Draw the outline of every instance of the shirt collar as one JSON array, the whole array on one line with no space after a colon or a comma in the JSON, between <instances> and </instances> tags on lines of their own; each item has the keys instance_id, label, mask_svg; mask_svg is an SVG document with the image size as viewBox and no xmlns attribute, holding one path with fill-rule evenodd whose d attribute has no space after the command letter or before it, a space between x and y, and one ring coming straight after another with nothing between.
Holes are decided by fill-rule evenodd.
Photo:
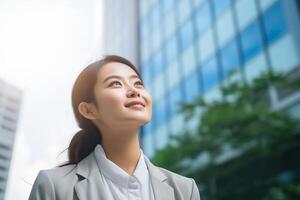
<instances>
[{"instance_id":1,"label":"shirt collar","mask_svg":"<svg viewBox=\"0 0 300 200\"><path fill-rule=\"evenodd\" d=\"M135 170L132 176L130 176L130 175L117 165L107 158L105 152L103 148L99 143L95 148L94 152L95 152L97 163L100 170L106 178L110 179L111 180L115 183L124 187L128 187L128 183L131 177L133 176L137 178L137 179L142 185L146 184L149 176L147 166L145 162L144 156L142 149L140 149L141 152L139 160Z\"/></svg>"}]
</instances>

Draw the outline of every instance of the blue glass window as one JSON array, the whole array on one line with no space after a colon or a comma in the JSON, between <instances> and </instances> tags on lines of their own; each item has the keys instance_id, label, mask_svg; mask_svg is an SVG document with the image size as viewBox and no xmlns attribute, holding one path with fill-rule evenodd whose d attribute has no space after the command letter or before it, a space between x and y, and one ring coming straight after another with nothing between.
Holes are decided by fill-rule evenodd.
<instances>
[{"instance_id":1,"label":"blue glass window","mask_svg":"<svg viewBox=\"0 0 300 200\"><path fill-rule=\"evenodd\" d=\"M167 41L166 48L166 59L167 63L166 63L167 65L177 57L178 53L178 47L177 40L174 34L168 42Z\"/></svg>"},{"instance_id":2,"label":"blue glass window","mask_svg":"<svg viewBox=\"0 0 300 200\"><path fill-rule=\"evenodd\" d=\"M147 134L151 134L151 122L148 123L143 126L143 136L142 134L143 137L147 135Z\"/></svg>"},{"instance_id":3,"label":"blue glass window","mask_svg":"<svg viewBox=\"0 0 300 200\"><path fill-rule=\"evenodd\" d=\"M160 10L158 6L154 6L152 9L152 29L155 28L160 25L161 18L160 14Z\"/></svg>"},{"instance_id":4,"label":"blue glass window","mask_svg":"<svg viewBox=\"0 0 300 200\"><path fill-rule=\"evenodd\" d=\"M163 24L164 28L164 38L163 36L164 40L167 40L168 39L175 33L176 29L176 24L175 15L174 11L169 11L171 12L168 12L167 16L165 16Z\"/></svg>"},{"instance_id":5,"label":"blue glass window","mask_svg":"<svg viewBox=\"0 0 300 200\"><path fill-rule=\"evenodd\" d=\"M149 40L142 40L141 44L140 42L141 56L141 62L144 63L148 60L149 52Z\"/></svg>"},{"instance_id":6,"label":"blue glass window","mask_svg":"<svg viewBox=\"0 0 300 200\"><path fill-rule=\"evenodd\" d=\"M196 10L195 16L197 31L197 35L199 35L203 33L207 28L210 25L211 21L211 17L210 13L209 2L207 1Z\"/></svg>"},{"instance_id":7,"label":"blue glass window","mask_svg":"<svg viewBox=\"0 0 300 200\"><path fill-rule=\"evenodd\" d=\"M188 102L190 102L194 100L195 98L196 97L200 95L199 82L198 75L197 71L192 71L194 72L190 73L184 81L185 90L186 96L185 95L186 99L184 99Z\"/></svg>"},{"instance_id":8,"label":"blue glass window","mask_svg":"<svg viewBox=\"0 0 300 200\"><path fill-rule=\"evenodd\" d=\"M204 92L206 92L218 84L218 72L217 63L215 57L210 58L207 62L203 63L202 68L201 67L202 71L203 86Z\"/></svg>"},{"instance_id":9,"label":"blue glass window","mask_svg":"<svg viewBox=\"0 0 300 200\"><path fill-rule=\"evenodd\" d=\"M242 45L244 60L246 62L252 58L256 55L262 50L263 46L262 42L262 38L260 29L259 24L257 20L254 21L254 22L247 27L246 27L244 31L242 31L241 36Z\"/></svg>"},{"instance_id":10,"label":"blue glass window","mask_svg":"<svg viewBox=\"0 0 300 200\"><path fill-rule=\"evenodd\" d=\"M152 26L150 30L151 30L151 34L152 40L151 44L150 44L152 48L152 51L156 51L159 47L161 43L161 36L160 29L156 27L160 27L162 23L161 20L160 10L157 3L152 9Z\"/></svg>"},{"instance_id":11,"label":"blue glass window","mask_svg":"<svg viewBox=\"0 0 300 200\"><path fill-rule=\"evenodd\" d=\"M180 29L180 33L179 37L180 35L181 46L181 50L185 49L193 40L193 31L192 20L187 20Z\"/></svg>"},{"instance_id":12,"label":"blue glass window","mask_svg":"<svg viewBox=\"0 0 300 200\"><path fill-rule=\"evenodd\" d=\"M146 15L147 11L147 2L142 0L139 5L139 14L140 18L144 17Z\"/></svg>"},{"instance_id":13,"label":"blue glass window","mask_svg":"<svg viewBox=\"0 0 300 200\"><path fill-rule=\"evenodd\" d=\"M147 89L150 85L151 75L151 65L149 65L148 63L144 65L141 68L141 75L143 79L145 86Z\"/></svg>"},{"instance_id":14,"label":"blue glass window","mask_svg":"<svg viewBox=\"0 0 300 200\"><path fill-rule=\"evenodd\" d=\"M157 48L158 50L161 46L162 42L162 37L160 29L156 29L152 31L152 40L151 49L152 47L153 51L157 51Z\"/></svg>"},{"instance_id":15,"label":"blue glass window","mask_svg":"<svg viewBox=\"0 0 300 200\"><path fill-rule=\"evenodd\" d=\"M231 0L214 0L213 3L214 1L214 6L216 14L216 16L219 16L221 14L230 7L231 3Z\"/></svg>"},{"instance_id":16,"label":"blue glass window","mask_svg":"<svg viewBox=\"0 0 300 200\"><path fill-rule=\"evenodd\" d=\"M147 66L148 64L148 70L147 71L149 72L149 76L147 77L149 77L148 81L151 86L150 80L153 80L155 78L154 75L154 70L153 65L154 61L151 57L148 61Z\"/></svg>"},{"instance_id":17,"label":"blue glass window","mask_svg":"<svg viewBox=\"0 0 300 200\"><path fill-rule=\"evenodd\" d=\"M267 41L269 45L270 44L278 39L287 32L287 23L284 17L284 13L281 1L278 1L272 5L264 14L263 18L267 37Z\"/></svg>"},{"instance_id":18,"label":"blue glass window","mask_svg":"<svg viewBox=\"0 0 300 200\"><path fill-rule=\"evenodd\" d=\"M168 117L170 117L177 113L179 107L178 102L182 100L182 98L180 84L177 84L175 87L170 90L169 91L169 98L168 96L169 104L169 110L170 112L169 111L170 116Z\"/></svg>"},{"instance_id":19,"label":"blue glass window","mask_svg":"<svg viewBox=\"0 0 300 200\"><path fill-rule=\"evenodd\" d=\"M182 24L182 23L187 20L186 19L190 17L192 9L191 6L191 1L187 0L179 0L181 1L176 1L177 7L176 12L177 10L177 17L178 15L177 20L178 24Z\"/></svg>"},{"instance_id":20,"label":"blue glass window","mask_svg":"<svg viewBox=\"0 0 300 200\"><path fill-rule=\"evenodd\" d=\"M156 126L158 127L163 124L165 123L167 116L167 109L166 109L167 107L166 98L162 98L157 102L156 113Z\"/></svg>"},{"instance_id":21,"label":"blue glass window","mask_svg":"<svg viewBox=\"0 0 300 200\"><path fill-rule=\"evenodd\" d=\"M240 64L239 57L236 40L234 40L236 39L232 40L222 49L221 50L221 59L222 63L223 75L225 77L234 70L237 69Z\"/></svg>"},{"instance_id":22,"label":"blue glass window","mask_svg":"<svg viewBox=\"0 0 300 200\"><path fill-rule=\"evenodd\" d=\"M156 77L158 73L159 74L162 70L163 67L162 60L163 62L162 57L162 52L161 50L157 52L153 58L152 69L153 67L153 77Z\"/></svg>"},{"instance_id":23,"label":"blue glass window","mask_svg":"<svg viewBox=\"0 0 300 200\"><path fill-rule=\"evenodd\" d=\"M142 77L145 83L147 81L150 74L149 73L149 69L146 64L144 65L142 65L141 69L140 67L140 72Z\"/></svg>"},{"instance_id":24,"label":"blue glass window","mask_svg":"<svg viewBox=\"0 0 300 200\"><path fill-rule=\"evenodd\" d=\"M151 123L152 131L154 131L156 129L157 125L157 117L159 110L156 108L158 108L157 103L157 101L153 100L152 105L152 116Z\"/></svg>"},{"instance_id":25,"label":"blue glass window","mask_svg":"<svg viewBox=\"0 0 300 200\"><path fill-rule=\"evenodd\" d=\"M148 25L147 21L148 23L147 17L144 17L143 21L140 23L140 29L142 42L144 39L147 39L148 33L149 32L148 29L149 29Z\"/></svg>"},{"instance_id":26,"label":"blue glass window","mask_svg":"<svg viewBox=\"0 0 300 200\"><path fill-rule=\"evenodd\" d=\"M163 7L163 13L165 14L170 13L168 12L174 8L174 0L162 0L164 1L160 1L164 4L162 5Z\"/></svg>"}]
</instances>

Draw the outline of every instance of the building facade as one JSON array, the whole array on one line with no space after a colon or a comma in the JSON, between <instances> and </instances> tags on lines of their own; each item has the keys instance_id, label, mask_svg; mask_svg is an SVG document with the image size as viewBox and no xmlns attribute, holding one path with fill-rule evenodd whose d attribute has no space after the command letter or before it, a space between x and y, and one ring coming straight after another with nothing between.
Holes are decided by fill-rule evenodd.
<instances>
[{"instance_id":1,"label":"building facade","mask_svg":"<svg viewBox=\"0 0 300 200\"><path fill-rule=\"evenodd\" d=\"M0 200L4 200L6 187L8 179L11 160L12 156L17 127L20 109L22 97L22 92L18 89L13 86L6 83L0 80Z\"/></svg>"},{"instance_id":2,"label":"building facade","mask_svg":"<svg viewBox=\"0 0 300 200\"><path fill-rule=\"evenodd\" d=\"M129 0L125 1L121 0L104 0L103 11L103 51L105 55L110 54L116 54L124 57L128 59L132 62L138 67L138 56L139 58L138 46L138 0Z\"/></svg>"},{"instance_id":3,"label":"building facade","mask_svg":"<svg viewBox=\"0 0 300 200\"><path fill-rule=\"evenodd\" d=\"M141 0L139 6L139 62L146 87L153 96L153 114L152 121L144 126L142 130L142 142L145 153L151 157L159 149L168 144L170 135L175 134L184 129L193 129L194 123L187 124L178 110L180 101L188 102L201 95L208 99L218 98L218 87L225 81L232 78L242 79L249 81L262 72L269 69L285 73L299 73L300 67L300 25L299 2L295 0L286 1L282 0L192 0L166 0L162 1L154 0ZM292 114L300 115L300 97L299 93L288 96L280 97L277 93L274 97L276 103L275 107L288 109ZM232 71L235 71L233 75L229 77Z\"/></svg>"}]
</instances>

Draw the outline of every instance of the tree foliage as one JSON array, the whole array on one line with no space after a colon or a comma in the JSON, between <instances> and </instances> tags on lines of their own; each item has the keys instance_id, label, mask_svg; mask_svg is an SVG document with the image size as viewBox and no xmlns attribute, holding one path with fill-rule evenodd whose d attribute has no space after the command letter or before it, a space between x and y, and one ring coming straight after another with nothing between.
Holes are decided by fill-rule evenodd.
<instances>
[{"instance_id":1,"label":"tree foliage","mask_svg":"<svg viewBox=\"0 0 300 200\"><path fill-rule=\"evenodd\" d=\"M285 162L287 155L293 155L293 159L297 159L295 152L300 153L300 124L298 119L294 118L285 111L275 109L271 97L273 93L283 89L291 92L299 89L300 85L299 79L290 79L283 75L269 71L256 78L249 83L238 81L228 81L220 87L221 97L209 102L201 96L190 103L182 103L179 112L183 112L186 121L197 118L198 125L194 134L186 130L172 137L171 142L165 147L157 151L153 159L156 164L182 174L194 177L199 184L203 199L246 199L281 199L292 199L293 195L299 197L299 182L295 185L280 184L275 177L279 174L289 170L292 174L294 165L300 166L300 162ZM272 162L277 163L277 167L272 166ZM199 109L201 113L199 117L198 113ZM294 146L289 146L294 142ZM289 151L294 148L292 152Z\"/></svg>"}]
</instances>

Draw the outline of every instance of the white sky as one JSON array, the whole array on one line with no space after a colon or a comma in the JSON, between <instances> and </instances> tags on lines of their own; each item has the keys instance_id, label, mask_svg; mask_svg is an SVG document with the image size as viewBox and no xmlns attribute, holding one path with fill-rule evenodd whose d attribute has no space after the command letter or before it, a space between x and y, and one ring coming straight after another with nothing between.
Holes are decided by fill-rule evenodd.
<instances>
[{"instance_id":1,"label":"white sky","mask_svg":"<svg viewBox=\"0 0 300 200\"><path fill-rule=\"evenodd\" d=\"M27 182L32 184L39 170L54 167L66 159L66 153L57 158L58 154L67 147L72 135L78 130L71 107L71 89L74 81L80 71L88 64L101 57L102 49L101 41L102 21L102 0L94 0L0 0L0 79L16 86L23 90L24 94L22 108L20 115L8 185L6 199L11 200L27 199L31 188Z\"/></svg>"}]
</instances>

